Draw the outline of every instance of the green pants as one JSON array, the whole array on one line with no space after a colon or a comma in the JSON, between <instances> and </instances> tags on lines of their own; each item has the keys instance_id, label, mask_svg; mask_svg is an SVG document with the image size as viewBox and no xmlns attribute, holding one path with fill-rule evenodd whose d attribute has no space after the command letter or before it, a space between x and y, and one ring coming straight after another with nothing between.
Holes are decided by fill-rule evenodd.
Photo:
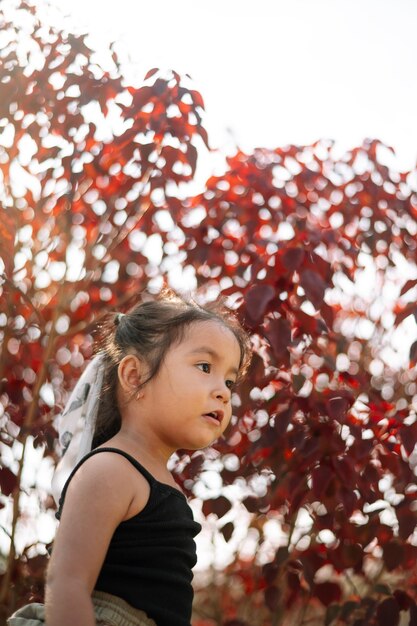
<instances>
[{"instance_id":1,"label":"green pants","mask_svg":"<svg viewBox=\"0 0 417 626\"><path fill-rule=\"evenodd\" d=\"M154 621L147 616L143 611L133 608L123 600L115 596L102 592L93 591L92 598L97 626L157 626ZM45 608L43 604L39 603L31 603L21 608L12 615L7 621L8 626L43 626L45 623Z\"/></svg>"}]
</instances>

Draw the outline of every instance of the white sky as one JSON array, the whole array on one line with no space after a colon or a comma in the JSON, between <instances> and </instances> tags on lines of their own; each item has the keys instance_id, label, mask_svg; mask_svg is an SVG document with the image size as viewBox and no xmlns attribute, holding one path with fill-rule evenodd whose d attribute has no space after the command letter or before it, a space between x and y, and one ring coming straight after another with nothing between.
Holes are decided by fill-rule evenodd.
<instances>
[{"instance_id":1,"label":"white sky","mask_svg":"<svg viewBox=\"0 0 417 626\"><path fill-rule=\"evenodd\" d=\"M334 138L342 148L357 145L366 137L378 138L397 149L399 169L409 169L415 165L417 154L417 87L416 72L417 50L417 3L412 0L153 0L49 0L69 14L77 27L104 41L120 41L119 50L130 53L138 78L152 67L171 68L181 73L189 73L206 102L207 124L214 146L224 150L231 145L231 134L243 150L261 146L273 148L288 143L310 143L320 138Z\"/></svg>"}]
</instances>

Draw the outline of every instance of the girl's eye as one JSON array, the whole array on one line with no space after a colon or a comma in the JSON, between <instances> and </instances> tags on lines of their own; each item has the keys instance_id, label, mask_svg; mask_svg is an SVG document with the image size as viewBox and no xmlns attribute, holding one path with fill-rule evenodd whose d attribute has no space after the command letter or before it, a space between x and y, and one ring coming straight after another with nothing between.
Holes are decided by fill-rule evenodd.
<instances>
[{"instance_id":1,"label":"girl's eye","mask_svg":"<svg viewBox=\"0 0 417 626\"><path fill-rule=\"evenodd\" d=\"M204 362L196 365L205 373L210 373L212 367L210 363ZM226 380L225 383L227 387L227 388L231 390L234 386L235 385L235 381L231 380Z\"/></svg>"}]
</instances>

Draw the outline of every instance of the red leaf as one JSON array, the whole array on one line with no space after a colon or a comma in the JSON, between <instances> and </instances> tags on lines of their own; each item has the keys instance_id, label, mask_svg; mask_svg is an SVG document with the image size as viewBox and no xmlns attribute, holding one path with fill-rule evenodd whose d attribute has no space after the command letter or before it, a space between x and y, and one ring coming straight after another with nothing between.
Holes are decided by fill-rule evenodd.
<instances>
[{"instance_id":1,"label":"red leaf","mask_svg":"<svg viewBox=\"0 0 417 626\"><path fill-rule=\"evenodd\" d=\"M340 587L337 583L329 582L325 582L323 583L315 584L313 589L314 593L324 606L327 606L331 604L339 601L341 597L341 591Z\"/></svg>"},{"instance_id":2,"label":"red leaf","mask_svg":"<svg viewBox=\"0 0 417 626\"><path fill-rule=\"evenodd\" d=\"M269 586L274 582L279 571L279 567L276 563L272 562L268 563L266 563L262 568L262 574L267 585Z\"/></svg>"},{"instance_id":3,"label":"red leaf","mask_svg":"<svg viewBox=\"0 0 417 626\"><path fill-rule=\"evenodd\" d=\"M282 318L274 319L269 322L268 327L265 334L272 348L274 353L278 360L287 359L289 356L288 347L291 341L291 330L289 322Z\"/></svg>"},{"instance_id":4,"label":"red leaf","mask_svg":"<svg viewBox=\"0 0 417 626\"><path fill-rule=\"evenodd\" d=\"M300 309L294 311L295 318L301 331L312 335L313 336L319 335L325 332L329 332L325 322L319 317L314 317L307 314Z\"/></svg>"},{"instance_id":5,"label":"red leaf","mask_svg":"<svg viewBox=\"0 0 417 626\"><path fill-rule=\"evenodd\" d=\"M417 561L417 547L408 543L403 544L405 553L404 560L402 564L404 569L415 569Z\"/></svg>"},{"instance_id":6,"label":"red leaf","mask_svg":"<svg viewBox=\"0 0 417 626\"><path fill-rule=\"evenodd\" d=\"M228 499L223 496L218 496L220 497L210 500L205 500L203 503L202 509L205 516L211 513L215 513L219 519L222 517L231 509L231 503Z\"/></svg>"},{"instance_id":7,"label":"red leaf","mask_svg":"<svg viewBox=\"0 0 417 626\"><path fill-rule=\"evenodd\" d=\"M209 143L208 134L206 130L203 126L199 126L197 130L198 133L202 139L206 147L210 150L210 146Z\"/></svg>"},{"instance_id":8,"label":"red leaf","mask_svg":"<svg viewBox=\"0 0 417 626\"><path fill-rule=\"evenodd\" d=\"M0 483L1 493L6 496L10 496L12 494L18 483L17 477L10 469L6 467L2 467L0 470Z\"/></svg>"},{"instance_id":9,"label":"red leaf","mask_svg":"<svg viewBox=\"0 0 417 626\"><path fill-rule=\"evenodd\" d=\"M280 598L280 593L279 589L275 586L271 586L266 589L264 593L265 597L265 602L267 606L271 612L275 612L278 607Z\"/></svg>"},{"instance_id":10,"label":"red leaf","mask_svg":"<svg viewBox=\"0 0 417 626\"><path fill-rule=\"evenodd\" d=\"M399 526L399 535L401 539L405 540L412 534L414 530L417 525L417 512L414 512L409 509L408 503L402 502L397 506L396 510L396 514Z\"/></svg>"},{"instance_id":11,"label":"red leaf","mask_svg":"<svg viewBox=\"0 0 417 626\"><path fill-rule=\"evenodd\" d=\"M317 272L308 269L300 272L300 283L305 292L307 297L316 309L319 309L323 302L325 291L328 286Z\"/></svg>"},{"instance_id":12,"label":"red leaf","mask_svg":"<svg viewBox=\"0 0 417 626\"><path fill-rule=\"evenodd\" d=\"M133 95L132 106L131 104L133 110L137 111L143 108L147 104L151 101L152 97L154 97L153 89L149 86L139 88Z\"/></svg>"},{"instance_id":13,"label":"red leaf","mask_svg":"<svg viewBox=\"0 0 417 626\"><path fill-rule=\"evenodd\" d=\"M205 108L203 99L201 95L198 91L194 90L192 90L191 89L190 94L193 100L195 106L198 106L202 108L203 109Z\"/></svg>"},{"instance_id":14,"label":"red leaf","mask_svg":"<svg viewBox=\"0 0 417 626\"><path fill-rule=\"evenodd\" d=\"M291 407L281 412L274 415L275 420L274 425L274 429L279 438L286 432L291 419L293 412Z\"/></svg>"},{"instance_id":15,"label":"red leaf","mask_svg":"<svg viewBox=\"0 0 417 626\"><path fill-rule=\"evenodd\" d=\"M305 253L303 249L299 247L291 247L286 249L282 257L282 261L284 266L290 271L294 271L298 269L301 265L305 255Z\"/></svg>"},{"instance_id":16,"label":"red leaf","mask_svg":"<svg viewBox=\"0 0 417 626\"><path fill-rule=\"evenodd\" d=\"M397 626L399 622L400 616L400 611L398 605L396 601L393 597L389 597L384 600L378 605L377 610L377 614L378 626Z\"/></svg>"},{"instance_id":17,"label":"red leaf","mask_svg":"<svg viewBox=\"0 0 417 626\"><path fill-rule=\"evenodd\" d=\"M158 97L163 95L167 89L168 84L166 79L161 78L157 78L151 89ZM162 102L160 108L162 112Z\"/></svg>"},{"instance_id":18,"label":"red leaf","mask_svg":"<svg viewBox=\"0 0 417 626\"><path fill-rule=\"evenodd\" d=\"M344 397L340 396L336 396L329 399L326 404L328 412L331 418L339 422L343 423L347 412L350 407L350 402Z\"/></svg>"},{"instance_id":19,"label":"red leaf","mask_svg":"<svg viewBox=\"0 0 417 626\"><path fill-rule=\"evenodd\" d=\"M226 542L228 542L232 536L234 529L234 524L231 522L229 522L226 524L220 529L223 536Z\"/></svg>"},{"instance_id":20,"label":"red leaf","mask_svg":"<svg viewBox=\"0 0 417 626\"><path fill-rule=\"evenodd\" d=\"M395 320L394 325L397 326L409 316L416 313L417 309L415 302L414 301L404 306L399 304L394 310L395 316Z\"/></svg>"},{"instance_id":21,"label":"red leaf","mask_svg":"<svg viewBox=\"0 0 417 626\"><path fill-rule=\"evenodd\" d=\"M145 74L144 80L146 80L151 77L157 72L159 71L159 68L154 68L150 70Z\"/></svg>"},{"instance_id":22,"label":"red leaf","mask_svg":"<svg viewBox=\"0 0 417 626\"><path fill-rule=\"evenodd\" d=\"M400 296L404 295L405 293L417 285L417 279L412 279L410 280L409 280L405 283L400 292Z\"/></svg>"},{"instance_id":23,"label":"red leaf","mask_svg":"<svg viewBox=\"0 0 417 626\"><path fill-rule=\"evenodd\" d=\"M298 394L302 388L306 380L306 377L302 374L294 374L292 378L294 393Z\"/></svg>"},{"instance_id":24,"label":"red leaf","mask_svg":"<svg viewBox=\"0 0 417 626\"><path fill-rule=\"evenodd\" d=\"M350 544L348 545L342 545L342 553L345 561L344 565L348 567L354 567L362 563L364 554L362 547L358 544Z\"/></svg>"},{"instance_id":25,"label":"red leaf","mask_svg":"<svg viewBox=\"0 0 417 626\"><path fill-rule=\"evenodd\" d=\"M408 610L413 603L412 599L405 591L397 589L398 590L395 590L393 594L397 602L400 609L401 610Z\"/></svg>"},{"instance_id":26,"label":"red leaf","mask_svg":"<svg viewBox=\"0 0 417 626\"><path fill-rule=\"evenodd\" d=\"M139 150L141 159L145 167L148 167L149 163L149 158L151 154L155 149L156 148L156 144L152 142L148 143L137 146Z\"/></svg>"},{"instance_id":27,"label":"red leaf","mask_svg":"<svg viewBox=\"0 0 417 626\"><path fill-rule=\"evenodd\" d=\"M409 456L412 453L417 442L417 421L410 425L402 425L399 431L399 435L402 443Z\"/></svg>"},{"instance_id":28,"label":"red leaf","mask_svg":"<svg viewBox=\"0 0 417 626\"><path fill-rule=\"evenodd\" d=\"M398 542L393 541L386 544L383 548L383 560L389 572L398 567L403 562L404 558L404 547Z\"/></svg>"},{"instance_id":29,"label":"red leaf","mask_svg":"<svg viewBox=\"0 0 417 626\"><path fill-rule=\"evenodd\" d=\"M357 496L355 492L351 489L346 488L342 487L340 491L340 497L344 507L346 516L350 517L354 510L357 503Z\"/></svg>"},{"instance_id":30,"label":"red leaf","mask_svg":"<svg viewBox=\"0 0 417 626\"><path fill-rule=\"evenodd\" d=\"M246 304L246 308L252 321L255 323L259 323L263 318L266 309L269 303L275 297L275 289L270 285L258 284L250 287L245 294L244 299Z\"/></svg>"},{"instance_id":31,"label":"red leaf","mask_svg":"<svg viewBox=\"0 0 417 626\"><path fill-rule=\"evenodd\" d=\"M194 176L196 168L197 160L197 149L191 144L189 144L187 148L187 159L192 171L192 175Z\"/></svg>"},{"instance_id":32,"label":"red leaf","mask_svg":"<svg viewBox=\"0 0 417 626\"><path fill-rule=\"evenodd\" d=\"M6 276L11 277L14 267L14 244L16 229L16 224L11 213L11 209L7 210L3 209L0 214L0 255L5 267Z\"/></svg>"},{"instance_id":33,"label":"red leaf","mask_svg":"<svg viewBox=\"0 0 417 626\"><path fill-rule=\"evenodd\" d=\"M249 513L255 513L259 512L260 505L259 500L258 498L251 496L249 496L242 502Z\"/></svg>"},{"instance_id":34,"label":"red leaf","mask_svg":"<svg viewBox=\"0 0 417 626\"><path fill-rule=\"evenodd\" d=\"M410 349L409 354L410 367L412 367L416 364L417 360L417 341L416 341L411 345Z\"/></svg>"},{"instance_id":35,"label":"red leaf","mask_svg":"<svg viewBox=\"0 0 417 626\"><path fill-rule=\"evenodd\" d=\"M321 465L312 471L312 487L315 497L319 499L326 490L333 476L333 472L331 468L325 465Z\"/></svg>"}]
</instances>

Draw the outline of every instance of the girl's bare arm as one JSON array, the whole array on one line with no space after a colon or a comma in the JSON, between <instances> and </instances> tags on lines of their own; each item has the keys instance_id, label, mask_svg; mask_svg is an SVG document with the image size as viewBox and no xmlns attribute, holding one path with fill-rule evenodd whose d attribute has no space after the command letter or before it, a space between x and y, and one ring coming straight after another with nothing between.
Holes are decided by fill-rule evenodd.
<instances>
[{"instance_id":1,"label":"girl's bare arm","mask_svg":"<svg viewBox=\"0 0 417 626\"><path fill-rule=\"evenodd\" d=\"M78 624L85 626L95 626L95 621L91 595L106 554L113 533L118 524L129 516L128 512L134 499L136 512L144 507L149 496L149 484L124 458L117 455L103 452L87 460L80 468L72 479L67 492L61 520L54 543L50 562L47 573L45 601L47 626L71 626Z\"/></svg>"}]
</instances>

